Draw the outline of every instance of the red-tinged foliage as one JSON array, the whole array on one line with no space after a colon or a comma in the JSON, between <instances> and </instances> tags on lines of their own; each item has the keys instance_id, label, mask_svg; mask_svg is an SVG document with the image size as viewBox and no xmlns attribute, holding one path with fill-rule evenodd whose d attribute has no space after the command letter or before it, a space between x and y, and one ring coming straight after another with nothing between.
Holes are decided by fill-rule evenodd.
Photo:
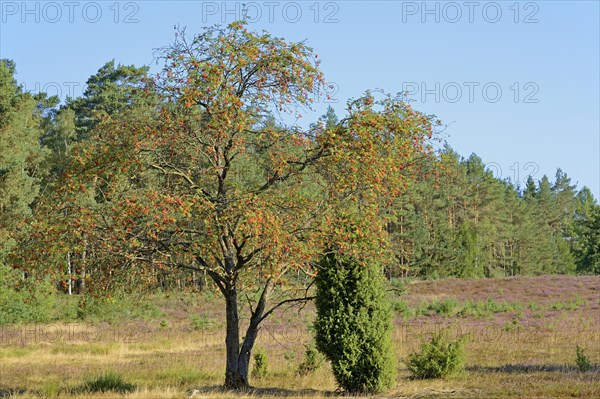
<instances>
[{"instance_id":1,"label":"red-tinged foliage","mask_svg":"<svg viewBox=\"0 0 600 399\"><path fill-rule=\"evenodd\" d=\"M237 22L224 29L212 28L190 39L181 31L174 42L157 54L165 61L165 69L154 78L155 90L165 98L158 109L138 107L103 119L87 139L73 150L74 155L51 200L39 204L47 218L33 228L41 239L31 239L40 266L48 256L61 260L73 253L77 267L101 289L116 280L138 286L181 268L208 273L225 298L228 317L226 384L234 388L247 386L249 356L261 321L271 312L266 308L268 295L275 285L292 284L288 278L300 269L314 276L313 264L326 248L335 248L365 261L380 254L386 244L385 219L391 199L401 194L419 172L419 164L432 154L428 141L435 127L431 119L391 96L382 95L380 99L369 93L349 103L347 116L338 123L329 126L322 119L310 131L283 128L272 121L273 110L279 109L292 114L297 107L309 107L312 95L323 86L323 78L310 48L302 43L287 43L266 33L254 34ZM258 289L263 295L253 304L251 322L243 340L239 335L237 294L246 289Z\"/></svg>"}]
</instances>

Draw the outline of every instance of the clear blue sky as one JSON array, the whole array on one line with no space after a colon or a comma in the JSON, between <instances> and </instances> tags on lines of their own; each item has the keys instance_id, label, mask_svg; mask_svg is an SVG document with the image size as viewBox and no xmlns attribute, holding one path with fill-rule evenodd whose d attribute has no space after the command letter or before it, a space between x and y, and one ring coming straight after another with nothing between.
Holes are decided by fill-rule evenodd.
<instances>
[{"instance_id":1,"label":"clear blue sky","mask_svg":"<svg viewBox=\"0 0 600 399\"><path fill-rule=\"evenodd\" d=\"M114 58L119 63L140 65L152 63L152 49L171 42L174 24L186 26L189 33L199 32L203 26L231 22L242 15L242 2L247 4L252 29L264 29L291 40L307 40L319 55L326 78L333 88L334 108L342 115L346 99L358 96L366 90L380 88L390 92L408 91L416 109L436 115L450 125L445 133L451 146L464 156L476 152L498 176L517 178L522 183L530 172L537 181L545 173L553 179L557 167L562 168L580 188L585 184L600 198L600 27L599 1L542 1L526 2L504 1L442 2L402 1L248 1L234 2L212 1L120 1L26 2L1 0L0 5L0 57L16 60L19 80L32 92L44 87L51 94L60 94L63 99L69 94L81 95L87 79L107 61ZM315 115L306 115L304 120L317 118L326 108L325 98L320 97Z\"/></svg>"}]
</instances>

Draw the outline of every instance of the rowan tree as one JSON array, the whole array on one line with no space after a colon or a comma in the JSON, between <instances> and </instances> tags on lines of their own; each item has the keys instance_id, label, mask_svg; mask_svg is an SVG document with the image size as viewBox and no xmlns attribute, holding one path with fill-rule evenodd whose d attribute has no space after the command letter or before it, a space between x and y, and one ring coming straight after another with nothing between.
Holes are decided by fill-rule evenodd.
<instances>
[{"instance_id":1,"label":"rowan tree","mask_svg":"<svg viewBox=\"0 0 600 399\"><path fill-rule=\"evenodd\" d=\"M226 354L225 387L236 389L248 387L248 367L261 322L281 306L310 299L305 286L295 291L288 278L300 271L314 275L314 263L330 244L349 255L362 249L352 245L347 229L332 228L346 218L370 220L350 234L385 242L383 207L413 179L418 162L432 154L428 142L435 126L430 117L417 112L394 96L367 94L348 103L347 116L333 124L331 118L320 119L307 130L274 122L276 116L287 113L299 119L298 109L306 109L324 81L316 54L304 43L290 43L267 33L248 32L242 23L234 23L225 28L213 27L189 38L181 29L172 44L158 51L157 56L165 64L148 93L160 93L162 100L158 107L138 106L99 121L85 142L76 146L64 177L65 186L59 196L65 207L77 196L73 193L89 190L102 207L86 209L76 223L97 244L97 251L120 257L119 270L141 270L140 277L157 269L167 273L181 268L207 273L223 295L226 312ZM248 303L249 322L243 326L239 318L243 303ZM286 287L285 296L272 298L276 286Z\"/></svg>"}]
</instances>

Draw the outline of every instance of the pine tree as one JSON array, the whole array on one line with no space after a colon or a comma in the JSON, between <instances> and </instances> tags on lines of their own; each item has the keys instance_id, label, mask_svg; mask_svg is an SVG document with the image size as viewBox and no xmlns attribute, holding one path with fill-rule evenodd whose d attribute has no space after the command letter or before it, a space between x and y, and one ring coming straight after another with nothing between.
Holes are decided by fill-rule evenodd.
<instances>
[{"instance_id":1,"label":"pine tree","mask_svg":"<svg viewBox=\"0 0 600 399\"><path fill-rule=\"evenodd\" d=\"M31 207L39 192L39 183L42 176L40 166L47 153L41 148L40 143L42 116L38 105L46 98L43 94L35 97L29 93L23 92L14 77L16 69L14 62L4 59L0 61L0 243L0 264L3 257L15 244L17 226L32 215Z\"/></svg>"},{"instance_id":2,"label":"pine tree","mask_svg":"<svg viewBox=\"0 0 600 399\"><path fill-rule=\"evenodd\" d=\"M573 232L572 249L576 262L577 272L582 274L589 273L600 274L600 208L589 187L584 187L576 196L576 204L575 213L573 221Z\"/></svg>"},{"instance_id":3,"label":"pine tree","mask_svg":"<svg viewBox=\"0 0 600 399\"><path fill-rule=\"evenodd\" d=\"M526 182L526 186L524 190L523 189L522 198L526 201L530 202L532 201L536 198L537 194L537 187L531 175L529 175Z\"/></svg>"},{"instance_id":4,"label":"pine tree","mask_svg":"<svg viewBox=\"0 0 600 399\"><path fill-rule=\"evenodd\" d=\"M152 103L155 99L148 94L147 90L151 90L146 81L149 67L139 67L116 64L113 59L99 69L97 73L90 77L87 81L83 97L67 100L66 107L74 110L78 137L83 137L97 125L103 117L114 115L136 106Z\"/></svg>"},{"instance_id":5,"label":"pine tree","mask_svg":"<svg viewBox=\"0 0 600 399\"><path fill-rule=\"evenodd\" d=\"M578 254L578 271L581 273L587 273L600 274L600 206L595 206L592 211L590 217L583 222L582 227L582 232L580 238L582 243L581 250Z\"/></svg>"},{"instance_id":6,"label":"pine tree","mask_svg":"<svg viewBox=\"0 0 600 399\"><path fill-rule=\"evenodd\" d=\"M572 245L574 232L573 229L574 214L576 206L576 186L570 184L571 180L561 169L557 169L555 182L552 188L552 192L554 199L554 205L557 213L558 221L555 236L558 258L556 262L558 273L572 273L576 270L575 260L572 253Z\"/></svg>"}]
</instances>

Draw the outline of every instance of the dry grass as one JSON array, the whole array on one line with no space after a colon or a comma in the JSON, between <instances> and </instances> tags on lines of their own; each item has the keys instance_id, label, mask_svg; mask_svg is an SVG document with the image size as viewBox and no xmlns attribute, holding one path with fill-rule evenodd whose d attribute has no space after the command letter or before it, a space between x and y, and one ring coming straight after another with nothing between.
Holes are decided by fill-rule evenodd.
<instances>
[{"instance_id":1,"label":"dry grass","mask_svg":"<svg viewBox=\"0 0 600 399\"><path fill-rule=\"evenodd\" d=\"M270 373L266 378L253 382L254 390L241 394L220 391L224 368L224 331L217 318L222 312L219 300L208 303L173 297L169 300L161 299L160 305L166 316L157 321L135 321L114 325L56 324L41 326L0 326L0 397L31 398L47 397L66 398L187 398L193 389L199 390L193 398L310 397L339 396L330 369L325 366L312 375L297 377L294 370L304 357L304 344L310 341L307 323L315 312L310 306L299 315L294 311L281 312L263 328L258 344L268 352ZM482 319L432 316L421 316L408 320L397 319L394 339L399 359L403 359L436 330L447 328L456 336L467 335L467 370L462 374L446 380L411 380L406 367L400 362L397 388L380 397L414 398L600 398L600 277L545 276L494 280L450 280L431 282L417 282L409 285L406 299L414 304L434 299L454 298L461 302L492 299L536 305L544 311L527 309ZM132 393L83 393L78 390L84 380L111 370L138 388ZM582 373L575 368L575 345L583 347L594 366L590 372ZM194 313L215 317L205 325L193 324L189 318ZM567 306L576 298L578 306Z\"/></svg>"}]
</instances>

